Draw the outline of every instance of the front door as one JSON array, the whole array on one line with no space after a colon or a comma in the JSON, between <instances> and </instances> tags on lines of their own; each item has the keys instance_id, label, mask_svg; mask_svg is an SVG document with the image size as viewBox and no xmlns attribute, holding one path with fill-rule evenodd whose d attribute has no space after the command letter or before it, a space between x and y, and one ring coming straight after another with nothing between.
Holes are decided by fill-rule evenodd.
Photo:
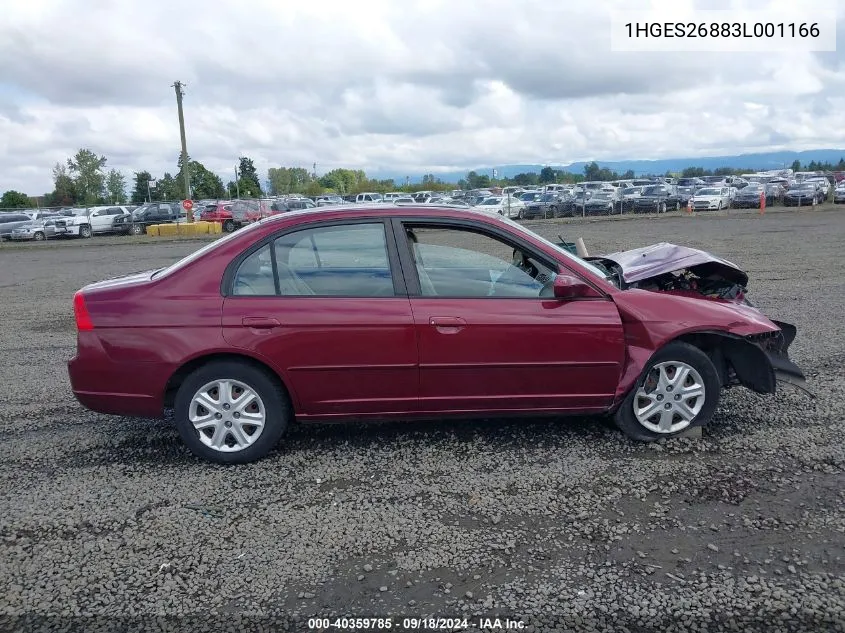
<instances>
[{"instance_id":1,"label":"front door","mask_svg":"<svg viewBox=\"0 0 845 633\"><path fill-rule=\"evenodd\" d=\"M403 262L408 278L420 357L420 411L454 411L573 410L592 411L604 409L612 402L624 360L624 338L620 315L610 298L561 301L553 297L552 282L558 271L557 263L510 240L504 235L469 226L447 226L424 222L406 222L396 229L397 239L405 237Z\"/></svg>"},{"instance_id":2,"label":"front door","mask_svg":"<svg viewBox=\"0 0 845 633\"><path fill-rule=\"evenodd\" d=\"M292 387L298 404L297 414L302 417L360 416L416 411L418 391L417 349L410 304L399 269L395 243L381 220L320 225L285 233L259 247L240 263L223 308L224 337L231 345L249 350L272 363Z\"/></svg>"}]
</instances>

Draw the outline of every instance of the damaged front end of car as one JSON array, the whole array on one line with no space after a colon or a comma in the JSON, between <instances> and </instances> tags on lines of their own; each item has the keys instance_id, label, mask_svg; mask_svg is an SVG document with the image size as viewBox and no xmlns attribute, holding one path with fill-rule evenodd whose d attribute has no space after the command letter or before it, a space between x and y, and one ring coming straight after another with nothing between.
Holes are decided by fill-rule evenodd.
<instances>
[{"instance_id":1,"label":"damaged front end of car","mask_svg":"<svg viewBox=\"0 0 845 633\"><path fill-rule=\"evenodd\" d=\"M705 251L661 242L652 246L587 259L607 270L621 290L633 289L650 291L658 294L693 298L722 306L697 315L706 321L714 310L736 316L725 321L726 327L701 329L684 334L684 340L707 352L720 375L723 387L742 386L758 393L774 393L778 383L790 384L813 396L805 387L806 378L801 369L789 358L788 351L796 336L795 325L770 319L761 313L747 298L748 275L735 264ZM738 322L747 325L737 327Z\"/></svg>"}]
</instances>

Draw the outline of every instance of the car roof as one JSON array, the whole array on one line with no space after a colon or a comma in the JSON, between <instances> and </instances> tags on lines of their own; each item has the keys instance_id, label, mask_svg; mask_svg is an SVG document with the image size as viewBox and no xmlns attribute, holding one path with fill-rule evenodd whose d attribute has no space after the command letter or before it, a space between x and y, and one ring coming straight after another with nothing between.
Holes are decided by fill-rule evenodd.
<instances>
[{"instance_id":1,"label":"car roof","mask_svg":"<svg viewBox=\"0 0 845 633\"><path fill-rule=\"evenodd\" d=\"M409 217L418 216L422 217L465 218L482 219L487 222L492 221L498 221L498 217L480 211L476 211L471 207L458 207L446 205L430 204L404 205L400 207L390 205L366 203L360 204L333 205L314 208L294 210L283 214L270 216L259 221L264 225L293 223L301 218L326 219L347 219L359 217Z\"/></svg>"}]
</instances>

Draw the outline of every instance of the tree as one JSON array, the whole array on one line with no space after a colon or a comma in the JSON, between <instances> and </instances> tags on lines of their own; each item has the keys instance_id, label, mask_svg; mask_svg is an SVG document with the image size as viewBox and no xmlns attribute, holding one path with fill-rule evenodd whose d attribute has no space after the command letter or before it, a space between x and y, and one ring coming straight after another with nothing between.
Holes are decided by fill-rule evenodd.
<instances>
[{"instance_id":1,"label":"tree","mask_svg":"<svg viewBox=\"0 0 845 633\"><path fill-rule=\"evenodd\" d=\"M797 160L794 160L791 166L791 169L795 172L801 171L801 165L800 161L796 159Z\"/></svg>"},{"instance_id":2,"label":"tree","mask_svg":"<svg viewBox=\"0 0 845 633\"><path fill-rule=\"evenodd\" d=\"M627 170L622 174L621 179L626 180L631 180L635 179L635 173L633 170L629 169L630 170Z\"/></svg>"},{"instance_id":3,"label":"tree","mask_svg":"<svg viewBox=\"0 0 845 633\"><path fill-rule=\"evenodd\" d=\"M111 169L108 173L106 179L105 186L107 193L107 202L114 204L125 204L127 200L126 193L126 183L124 175L119 171L115 169Z\"/></svg>"},{"instance_id":4,"label":"tree","mask_svg":"<svg viewBox=\"0 0 845 633\"><path fill-rule=\"evenodd\" d=\"M514 185L521 186L531 186L539 184L539 179L538 174L532 172L530 173L520 173L515 175L512 180Z\"/></svg>"},{"instance_id":5,"label":"tree","mask_svg":"<svg viewBox=\"0 0 845 633\"><path fill-rule=\"evenodd\" d=\"M66 166L60 163L56 163L52 170L54 183L54 191L46 196L46 201L49 206L70 206L77 203L77 192L75 184L73 180L68 173Z\"/></svg>"},{"instance_id":6,"label":"tree","mask_svg":"<svg viewBox=\"0 0 845 633\"><path fill-rule=\"evenodd\" d=\"M166 172L162 178L158 180L155 189L151 190L153 199L163 201L173 201L182 199L184 190L184 185L168 172Z\"/></svg>"},{"instance_id":7,"label":"tree","mask_svg":"<svg viewBox=\"0 0 845 633\"><path fill-rule=\"evenodd\" d=\"M291 193L302 193L306 191L313 179L312 175L304 168L298 167L285 168L287 167L280 167L268 169L268 179L270 183L270 195L281 195Z\"/></svg>"},{"instance_id":8,"label":"tree","mask_svg":"<svg viewBox=\"0 0 845 633\"><path fill-rule=\"evenodd\" d=\"M226 191L221 178L206 168L203 164L198 161L192 160L189 156L188 161L189 179L192 198L197 199L207 198L216 199L226 196ZM181 158L177 162L179 168L179 172L175 180L178 190L173 192L180 198L184 197L184 175Z\"/></svg>"},{"instance_id":9,"label":"tree","mask_svg":"<svg viewBox=\"0 0 845 633\"><path fill-rule=\"evenodd\" d=\"M467 183L469 188L472 189L486 188L491 186L491 181L489 175L480 175L475 171L470 171L467 175Z\"/></svg>"},{"instance_id":10,"label":"tree","mask_svg":"<svg viewBox=\"0 0 845 633\"><path fill-rule=\"evenodd\" d=\"M73 158L67 159L67 167L73 179L77 195L77 202L87 205L92 205L102 200L105 192L105 178L104 170L107 160L104 156L98 156L89 149L83 148L77 151Z\"/></svg>"},{"instance_id":11,"label":"tree","mask_svg":"<svg viewBox=\"0 0 845 633\"><path fill-rule=\"evenodd\" d=\"M247 157L239 157L238 178L242 195L247 195L245 192L248 192L248 196L261 197L262 190L253 161Z\"/></svg>"},{"instance_id":12,"label":"tree","mask_svg":"<svg viewBox=\"0 0 845 633\"><path fill-rule=\"evenodd\" d=\"M26 194L13 190L8 190L0 198L0 208L17 209L24 208L28 208L32 206L30 199Z\"/></svg>"},{"instance_id":13,"label":"tree","mask_svg":"<svg viewBox=\"0 0 845 633\"><path fill-rule=\"evenodd\" d=\"M148 193L148 183L153 179L150 173L146 171L142 171L134 173L134 184L130 199L132 204L141 204L147 201Z\"/></svg>"},{"instance_id":14,"label":"tree","mask_svg":"<svg viewBox=\"0 0 845 633\"><path fill-rule=\"evenodd\" d=\"M552 168L547 166L542 168L539 177L539 182L543 184L553 183L555 180L555 170Z\"/></svg>"}]
</instances>

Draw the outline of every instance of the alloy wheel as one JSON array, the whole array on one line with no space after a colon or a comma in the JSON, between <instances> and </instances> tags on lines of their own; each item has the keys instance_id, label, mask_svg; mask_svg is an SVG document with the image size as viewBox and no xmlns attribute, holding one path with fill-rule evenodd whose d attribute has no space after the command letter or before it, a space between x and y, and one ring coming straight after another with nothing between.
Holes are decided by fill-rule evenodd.
<instances>
[{"instance_id":1,"label":"alloy wheel","mask_svg":"<svg viewBox=\"0 0 845 633\"><path fill-rule=\"evenodd\" d=\"M692 366L680 361L667 361L656 364L650 371L636 393L632 403L634 416L642 426L650 431L661 434L672 434L682 430L689 426L704 406L706 396L704 382L701 376Z\"/></svg>"}]
</instances>

